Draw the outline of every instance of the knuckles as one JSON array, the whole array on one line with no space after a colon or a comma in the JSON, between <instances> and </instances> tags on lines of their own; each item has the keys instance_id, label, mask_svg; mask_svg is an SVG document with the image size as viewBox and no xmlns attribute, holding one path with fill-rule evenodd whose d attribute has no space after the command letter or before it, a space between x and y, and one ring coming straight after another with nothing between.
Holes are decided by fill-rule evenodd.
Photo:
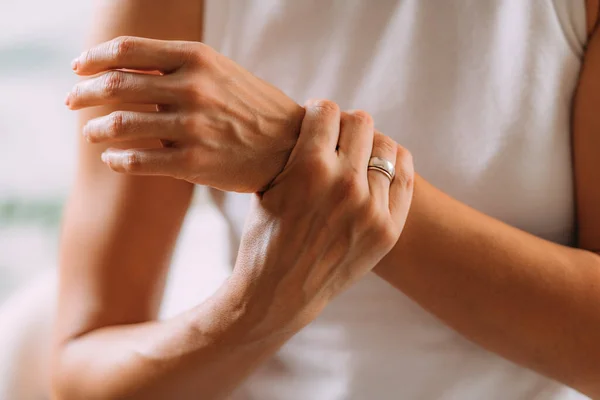
<instances>
[{"instance_id":1,"label":"knuckles","mask_svg":"<svg viewBox=\"0 0 600 400\"><path fill-rule=\"evenodd\" d=\"M186 43L186 46L183 52L189 60L193 62L195 65L204 67L212 65L215 56L214 51L211 47L203 43L199 42L193 42L189 43Z\"/></svg>"},{"instance_id":2,"label":"knuckles","mask_svg":"<svg viewBox=\"0 0 600 400\"><path fill-rule=\"evenodd\" d=\"M396 174L394 180L401 184L404 188L411 188L414 184L414 163L412 154L405 148L399 145L398 144L397 151Z\"/></svg>"},{"instance_id":3,"label":"knuckles","mask_svg":"<svg viewBox=\"0 0 600 400\"><path fill-rule=\"evenodd\" d=\"M111 40L108 44L108 50L113 59L120 60L126 57L133 52L135 45L135 38L128 36L121 36Z\"/></svg>"},{"instance_id":4,"label":"knuckles","mask_svg":"<svg viewBox=\"0 0 600 400\"><path fill-rule=\"evenodd\" d=\"M109 138L116 138L120 136L125 133L127 123L126 121L126 117L124 113L120 111L112 112L108 117L108 122L106 132L106 136Z\"/></svg>"},{"instance_id":5,"label":"knuckles","mask_svg":"<svg viewBox=\"0 0 600 400\"><path fill-rule=\"evenodd\" d=\"M317 100L313 106L317 113L322 117L327 118L335 117L340 114L340 109L338 105L334 102L330 100Z\"/></svg>"},{"instance_id":6,"label":"knuckles","mask_svg":"<svg viewBox=\"0 0 600 400\"><path fill-rule=\"evenodd\" d=\"M105 74L104 75L101 83L102 91L106 97L112 98L118 96L122 92L126 84L126 76L124 73L117 71L110 71Z\"/></svg>"},{"instance_id":7,"label":"knuckles","mask_svg":"<svg viewBox=\"0 0 600 400\"><path fill-rule=\"evenodd\" d=\"M373 126L373 119L371 115L365 111L361 110L356 110L342 115L342 120L362 126Z\"/></svg>"},{"instance_id":8,"label":"knuckles","mask_svg":"<svg viewBox=\"0 0 600 400\"><path fill-rule=\"evenodd\" d=\"M139 172L142 169L143 165L140 155L134 151L128 151L123 154L121 166L124 172L131 173Z\"/></svg>"},{"instance_id":9,"label":"knuckles","mask_svg":"<svg viewBox=\"0 0 600 400\"><path fill-rule=\"evenodd\" d=\"M399 145L397 147L397 157L402 161L412 164L413 162L413 157L409 150Z\"/></svg>"},{"instance_id":10,"label":"knuckles","mask_svg":"<svg viewBox=\"0 0 600 400\"><path fill-rule=\"evenodd\" d=\"M395 222L386 203L373 198L369 193L369 187L363 171L358 171L352 168L338 168L338 164L332 160L332 156L323 152L316 152L302 155L297 159L297 168L295 172L294 187L302 196L303 204L312 204L319 207L318 215L327 215L327 226L343 229L340 234L360 240L360 246L366 250L374 250L380 254L387 253L396 243L400 235L402 227ZM374 135L373 153L382 154L396 164L396 177L402 185L409 186L413 184L414 176L412 156L409 151L399 145L392 139L380 133ZM341 118L342 123L346 122L363 127L372 127L374 123L370 114L361 110L341 114L337 104L328 100L314 100L308 103L307 110L314 112L313 117L325 119Z\"/></svg>"},{"instance_id":11,"label":"knuckles","mask_svg":"<svg viewBox=\"0 0 600 400\"><path fill-rule=\"evenodd\" d=\"M374 135L373 148L372 154L397 154L397 150L398 146L397 144L393 139L378 132ZM393 162L396 160L390 160Z\"/></svg>"}]
</instances>

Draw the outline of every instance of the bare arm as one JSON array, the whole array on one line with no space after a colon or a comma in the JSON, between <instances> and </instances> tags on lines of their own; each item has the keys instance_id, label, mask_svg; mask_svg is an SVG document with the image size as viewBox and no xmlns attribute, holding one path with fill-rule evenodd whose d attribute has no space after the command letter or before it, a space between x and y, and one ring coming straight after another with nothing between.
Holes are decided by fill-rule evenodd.
<instances>
[{"instance_id":1,"label":"bare arm","mask_svg":"<svg viewBox=\"0 0 600 400\"><path fill-rule=\"evenodd\" d=\"M80 139L80 159L74 187L66 210L61 249L60 296L55 350L54 389L57 398L113 398L143 388L143 384L124 378L128 376L140 378L157 372L143 367L150 363L143 358L177 357L175 352L168 349L175 339L182 345L177 350L182 361L190 330L200 328L185 322L188 315L164 325L153 321L156 317L171 252L192 194L193 186L187 182L163 177L136 177L112 173L100 162L100 154L107 146L86 143ZM125 34L132 34L167 39L201 40L202 1L180 0L167 2L138 0L122 1L99 1L90 40L92 44ZM91 118L111 112L114 108L102 107L81 111L81 125ZM158 147L157 139L122 143L123 147ZM155 106L135 106L130 109L153 111ZM195 348L206 345L198 339ZM205 311L197 311L196 318Z\"/></svg>"},{"instance_id":2,"label":"bare arm","mask_svg":"<svg viewBox=\"0 0 600 400\"><path fill-rule=\"evenodd\" d=\"M261 197L257 198L243 237L237 264L232 277L207 301L177 317L163 322L132 320L105 322L83 334L68 337L59 348L56 389L58 398L115 399L171 399L220 398L228 394L261 362L296 332L317 316L329 300L373 268L396 242L404 224L412 195L412 160L409 154L383 135L373 135L372 120L362 112L342 115L333 103L323 102L308 105L299 140L284 170ZM396 158L397 169L406 179L398 179L392 184L380 173L367 171L367 155L372 152L388 159ZM105 306L99 310L119 315L115 304L112 309ZM107 287L120 278L116 273ZM346 252L351 242L355 242L351 252ZM395 201L387 202L391 193Z\"/></svg>"},{"instance_id":3,"label":"bare arm","mask_svg":"<svg viewBox=\"0 0 600 400\"><path fill-rule=\"evenodd\" d=\"M237 65L221 59L197 42L168 41L178 51L172 60L153 51L144 52L144 46L162 42L145 40L117 40L82 57L77 72L94 76L89 67L116 54L127 57L134 50L144 53L135 62L158 63L177 61L186 74L167 73L151 77L129 72L109 72L79 85L89 90L77 90L68 103L72 108L124 103L114 96L120 85L144 80L137 88L151 89L152 85L166 84L186 95L155 113L152 107L136 106L134 112L118 112L105 107L100 111L108 117L87 110L82 121L90 141L97 142L89 131L112 137L131 121L151 121L133 134L173 134L175 125L202 126L205 135L237 140L236 145L223 147L219 140L190 140L183 146L156 149L150 154L177 155L186 166L200 162L217 163L208 177L202 170L191 175L207 184L220 176L239 189L255 191L263 187L286 166L278 181L258 200L251 227L243 239L234 275L209 300L170 320L155 321L169 257L191 194L191 185L185 181L117 175L99 163L105 147L82 143L79 175L67 211L61 256L61 282L53 377L54 396L59 399L217 399L228 395L257 365L318 314L331 297L371 269L396 242L408 212L412 188L400 179L393 186L381 175L366 172L366 153L389 150L385 157L398 157L398 170L412 175L412 160L388 138L373 135L372 121L359 113L346 116L342 133L338 107L329 103L314 104L303 121L305 111L279 91L242 71ZM200 9L197 1L159 2L131 1L105 3L99 24L106 27L94 42L125 33L173 39L196 39ZM249 159L263 168L249 166L239 150L252 146L270 149L264 160ZM338 138L362 140L363 145L346 153L336 151ZM296 144L294 161L285 165L302 121L304 145ZM159 147L157 142L120 140L120 147ZM340 261L340 250L348 247L347 239L366 238ZM322 232L329 221L337 227L324 237L311 232ZM230 151L230 169L222 168L223 151ZM217 97L212 109L205 102L209 94ZM337 209L336 220L322 218L322 213L330 214ZM363 174L348 174L356 162ZM211 72L220 85L207 81L205 74ZM143 94L138 104L156 103ZM389 190L398 200L388 207ZM138 167L128 156L125 167ZM308 193L314 194L312 202L301 200ZM138 69L163 69L137 64ZM103 94L95 97L92 88L101 89ZM343 208L337 199L346 197ZM167 90L152 93L169 95Z\"/></svg>"},{"instance_id":4,"label":"bare arm","mask_svg":"<svg viewBox=\"0 0 600 400\"><path fill-rule=\"evenodd\" d=\"M595 206L600 203L600 192L598 188L600 164L598 136L600 121L593 107L598 104L600 68L600 39L597 33L589 46L576 102L574 134L580 249L567 248L535 237L482 214L441 193L419 177L416 178L414 200L405 231L398 243L376 270L378 274L414 299L458 331L491 351L594 396L600 396L600 345L596 339L600 334L600 257L595 253L600 247L600 214ZM119 161L110 167L123 172L156 173L157 163L148 158L134 170ZM198 165L173 165L163 173L186 174ZM190 137L202 137L201 132L181 130L178 134L183 143ZM124 138L136 133L134 129L117 132ZM92 90L85 97L94 97L98 91ZM288 117L292 121L297 117L291 112ZM169 43L156 44L168 49ZM258 153L264 157L265 148Z\"/></svg>"},{"instance_id":5,"label":"bare arm","mask_svg":"<svg viewBox=\"0 0 600 400\"><path fill-rule=\"evenodd\" d=\"M98 327L115 324L146 321L155 317L161 297L165 275L171 252L193 191L192 184L169 178L125 176L108 172L99 157L106 146L87 143L79 134L79 159L75 183L66 209L61 248L61 300L58 336L63 340L81 335ZM198 2L178 0L179 6L167 6L166 2L151 6L141 0L99 1L90 42L95 43L125 32L172 38L184 37L198 39L201 31L201 6L189 6ZM114 108L105 106L80 111L80 127L90 119L111 112ZM123 142L121 146L160 147L158 140L146 139L138 142ZM134 108L155 111L155 106L138 105Z\"/></svg>"},{"instance_id":6,"label":"bare arm","mask_svg":"<svg viewBox=\"0 0 600 400\"><path fill-rule=\"evenodd\" d=\"M379 275L404 292L459 332L491 351L571 386L594 398L600 398L600 255L600 166L600 40L600 35L597 31L589 44L575 102L573 133L579 249L570 248L546 241L488 217L445 195L420 178L416 180L414 197L406 227L397 245L375 270Z\"/></svg>"}]
</instances>

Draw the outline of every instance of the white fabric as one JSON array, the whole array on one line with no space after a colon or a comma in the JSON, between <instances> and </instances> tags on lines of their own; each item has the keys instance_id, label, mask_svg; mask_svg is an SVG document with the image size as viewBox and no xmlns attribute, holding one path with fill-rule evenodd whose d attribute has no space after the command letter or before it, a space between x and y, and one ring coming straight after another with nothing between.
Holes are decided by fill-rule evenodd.
<instances>
[{"instance_id":1,"label":"white fabric","mask_svg":"<svg viewBox=\"0 0 600 400\"><path fill-rule=\"evenodd\" d=\"M584 0L363 0L208 0L207 42L300 101L314 96L335 99L343 108L363 108L374 116L377 127L413 151L418 171L439 188L482 211L542 237L567 245L572 240L573 212L569 130L570 104L580 67L585 35ZM240 388L233 399L288 400L440 399L475 400L567 400L584 398L573 391L489 353L466 340L374 275L370 276L334 301L318 320L296 336ZM46 378L56 280L45 276L4 304L0 314L0 399L23 400L48 398ZM194 208L187 218L168 285L163 315L172 315L204 299L228 274L227 246L221 239L227 236L227 226L213 210ZM234 233L239 235L247 206L247 196L229 195L224 208Z\"/></svg>"},{"instance_id":2,"label":"white fabric","mask_svg":"<svg viewBox=\"0 0 600 400\"><path fill-rule=\"evenodd\" d=\"M0 307L0 399L7 400L38 400L50 398L48 393L52 328L55 317L55 299L57 295L57 281L55 271L52 270L39 275L27 286L16 293Z\"/></svg>"},{"instance_id":3,"label":"white fabric","mask_svg":"<svg viewBox=\"0 0 600 400\"><path fill-rule=\"evenodd\" d=\"M214 0L208 2L206 41L251 71L274 84L301 103L312 96L333 99L345 109L362 108L372 113L378 129L396 139L413 153L418 172L437 187L481 211L544 238L568 245L573 239L573 209L569 127L570 109L586 37L584 0L465 0L443 1L405 0L357 1ZM487 352L463 338L377 277L370 276L333 302L319 319L291 340L277 356L253 375L234 399L462 399L566 399L580 396L571 390ZM247 195L229 195L226 202L227 215L239 234L248 205Z\"/></svg>"}]
</instances>

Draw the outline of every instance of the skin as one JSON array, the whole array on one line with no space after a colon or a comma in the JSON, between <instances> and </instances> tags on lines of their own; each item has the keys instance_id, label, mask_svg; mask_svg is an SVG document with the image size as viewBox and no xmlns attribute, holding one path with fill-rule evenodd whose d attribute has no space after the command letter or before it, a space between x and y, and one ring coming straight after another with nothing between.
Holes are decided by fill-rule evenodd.
<instances>
[{"instance_id":1,"label":"skin","mask_svg":"<svg viewBox=\"0 0 600 400\"><path fill-rule=\"evenodd\" d=\"M154 190L173 190L181 181L129 177L112 173L106 168L90 171L84 163L92 159L99 163L100 153L84 154L83 165L67 214L62 250L60 306L53 369L53 395L59 399L172 398L224 398L264 359L275 352L284 342L313 319L333 297L370 271L398 240L412 197L412 160L409 153L381 134L374 135L372 119L361 111L343 113L329 101L313 102L303 108L282 98L283 94L230 63L212 71L216 82L239 69L238 84L230 91L219 89L211 108L198 103L197 86L189 86L188 96L176 95L165 89L158 91L171 97L162 101L160 115L169 121L181 121L182 114L203 130L219 123L219 113L225 117L221 130L214 128L214 134L227 135L228 148L200 137L163 139L169 147L157 149L158 135L119 142L123 147L140 145L155 148L146 154L181 155L186 166L196 165L198 157L214 151L253 151L275 161L274 146L284 146L283 134L291 138L285 146L295 146L293 151L286 150L271 170L265 170L268 160L232 157L236 165L218 176L190 173L188 179L219 179L228 189L244 190L252 181L251 191L270 186L255 199L252 217L243 238L234 274L209 300L170 320L156 322L156 307L163 281L165 254L169 241L148 257L136 258L148 250L148 238L175 235L189 198L186 183L172 203L154 198L143 209L138 208ZM116 96L93 95L98 83L107 89L128 82L110 75L84 81L68 101L73 108L104 104L120 108L124 102ZM207 65L186 47L180 58L161 55L129 68L167 73L175 67L153 64L158 59L176 63L190 75ZM159 114L139 103L129 111L95 119L82 130L89 138L103 122L114 127L114 115L120 115L122 122L154 117ZM366 171L371 153L395 161L399 177L392 182L380 172ZM88 63L102 63L102 54L131 49L131 43L109 44L105 50L84 56ZM255 93L237 104L249 106L248 113L238 107L231 119L221 105L242 97L241 92ZM91 203L105 210L81 220L83 206L88 210ZM126 233L133 237L146 232L139 241L119 235L130 223L141 224ZM142 80L175 78L172 70L170 75L134 75ZM93 65L80 62L76 70L94 74ZM139 179L149 187L138 198L135 192L146 187L131 187ZM266 110L259 125L251 118L256 110ZM175 208L165 218L156 207ZM114 194L123 190L132 197L121 199ZM290 111L299 117L297 124L290 123ZM88 181L94 178L100 182L101 191ZM260 174L247 175L247 170L262 170ZM158 215L162 227L152 227ZM126 156L127 165L139 165ZM264 147L259 150L260 136L264 137ZM168 167L174 158L159 163ZM152 82L142 86L152 91ZM124 178L134 181L117 184ZM133 49L144 48L134 42ZM244 161L256 164L252 169Z\"/></svg>"},{"instance_id":2,"label":"skin","mask_svg":"<svg viewBox=\"0 0 600 400\"><path fill-rule=\"evenodd\" d=\"M162 174L231 191L254 192L265 188L282 169L295 143L304 112L302 108L274 87L259 79L202 43L196 42L156 41L125 37L94 48L84 54L72 65L78 74L86 76L103 73L80 83L64 102L74 110L93 106L129 103L159 105L161 112L149 112L116 111L104 117L91 120L83 127L83 134L89 142L123 141L141 139L163 140L170 145L164 148L122 153L117 151L105 152L103 157L117 168L124 164L132 172L144 174ZM164 75L134 73L121 71L104 72L117 68L116 62L136 70L160 70ZM112 59L114 52L120 53L119 60Z\"/></svg>"},{"instance_id":3,"label":"skin","mask_svg":"<svg viewBox=\"0 0 600 400\"><path fill-rule=\"evenodd\" d=\"M307 106L298 141L283 170L264 193L255 196L252 213L244 234L233 274L214 296L186 313L166 321L103 328L83 335L63 347L55 365L59 374L55 383L56 398L196 399L199 394L206 398L224 398L261 362L272 354L289 338L318 316L328 302L371 270L396 243L406 219L412 196L412 157L384 135L374 135L372 122L358 111L342 115L333 102L312 102ZM381 173L366 170L370 154L392 159L401 171L403 179L390 180Z\"/></svg>"},{"instance_id":4,"label":"skin","mask_svg":"<svg viewBox=\"0 0 600 400\"><path fill-rule=\"evenodd\" d=\"M600 397L600 344L596 339L600 331L600 314L597 306L600 302L600 211L593 205L600 204L600 162L598 158L600 118L594 108L600 99L600 35L594 32L589 44L574 105L573 138L578 226L578 248L569 248L540 239L480 213L441 193L416 174L413 200L404 231L393 248L374 270L377 274L414 299L459 332L489 350L573 387L592 397ZM64 398L78 390L99 389L99 381L119 364L132 375L120 374L112 394L145 389L145 384L184 390L192 380L187 377L208 365L218 352L209 338L228 338L230 347L243 352L248 339L238 332L259 331L258 337L277 337L281 341L257 340L268 344L250 359L278 348L297 324L289 321L288 308L302 315L304 309L285 299L266 320L256 321L253 309L261 309L259 295L254 302L246 300L253 295L235 278L232 291L221 291L212 299L169 325L152 321L152 313L131 315L122 321L105 323L96 315L119 316L118 308L104 308L102 296L95 297L89 293L73 294L71 299L90 304L76 309L62 300L60 317L62 321L57 350L57 389ZM142 147L130 144L127 151L105 151L104 160L113 170L135 174L166 174L202 184L228 185L228 190L251 191L263 189L276 175L253 177L244 182L203 174L193 161L205 150L201 135L192 123L187 129L176 129L178 135L150 136L168 141L169 147L152 152L130 149ZM303 117L299 107L290 106L289 116L279 116L276 109L254 105L253 121L248 121L242 107L235 110L211 109L220 112L234 144L248 143L257 135L281 136L282 143L290 143L290 126ZM201 61L220 60L213 66L195 69L182 65L201 82L201 77L220 83L219 100L236 91L243 97L247 92L243 89L265 84L264 92L276 97L282 95L265 83L252 80L241 70L231 67L207 48L183 51L210 52L210 56L200 56ZM130 89L125 85L108 97L105 82L98 77L79 87L67 99L72 108L88 107L91 98L114 104L139 92L135 77L129 76ZM120 279L102 254L114 254L103 249L98 256L104 264L87 261L83 273L88 284L101 286L106 290ZM85 55L78 59L77 71L83 75L113 68L158 69L169 75L179 71L158 66L127 64L113 52L112 62L87 70L96 58ZM83 129L92 142L129 140L142 130L134 128L111 131L108 119L105 124ZM286 257L282 247L294 249L288 242L278 240L266 223L263 231L250 229L244 237L250 248L273 244ZM166 112L174 112L207 109L193 96L186 97L187 106L172 105L180 96L175 95L167 103ZM225 82L219 79L218 69L239 74L240 78ZM102 354L93 371L81 371L87 359ZM590 34L593 29L597 1L588 3ZM262 163L281 153L263 152L268 146L254 153ZM148 296L135 300L146 304L157 294L158 286L149 284ZM249 263L260 276L263 250L255 253L261 261ZM120 351L112 357L106 356L106 348L121 343ZM224 361L206 369L204 378L225 365ZM211 321L219 328L188 330ZM77 292L73 284L61 287L61 294ZM97 329L105 326L144 322L134 326ZM67 316L84 321L82 329L68 320ZM215 388L206 383L205 393L223 393ZM76 270L63 267L63 281ZM237 381L217 383L230 390ZM270 286L272 294L281 286L284 279ZM172 46L167 42L159 42L156 51ZM144 338L144 352L136 348L140 337ZM282 97L273 103L288 104ZM171 49L185 47L178 41ZM99 283L93 281L94 276L103 277ZM61 377L69 377L69 383L62 383ZM268 125L273 121L287 121L280 124ZM188 154L176 159L176 152ZM300 315L292 321L306 321ZM240 364L238 359L227 368ZM262 127L258 131L244 127ZM138 357L150 352L152 357ZM391 194L390 205L396 200Z\"/></svg>"}]
</instances>

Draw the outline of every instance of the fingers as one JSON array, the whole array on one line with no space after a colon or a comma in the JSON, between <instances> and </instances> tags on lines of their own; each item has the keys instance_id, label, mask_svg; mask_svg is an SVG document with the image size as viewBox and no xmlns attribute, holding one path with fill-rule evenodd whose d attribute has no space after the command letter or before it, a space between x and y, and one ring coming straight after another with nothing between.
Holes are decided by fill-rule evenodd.
<instances>
[{"instance_id":1,"label":"fingers","mask_svg":"<svg viewBox=\"0 0 600 400\"><path fill-rule=\"evenodd\" d=\"M368 169L368 179L370 192L375 201L387 210L389 202L389 193L391 181L384 172L374 169ZM375 132L371 154L371 157L377 157L390 162L394 165L396 164L397 152L397 144L390 138L378 132ZM365 165L365 170L367 167L365 163Z\"/></svg>"},{"instance_id":2,"label":"fingers","mask_svg":"<svg viewBox=\"0 0 600 400\"><path fill-rule=\"evenodd\" d=\"M176 113L140 112L117 111L108 115L90 120L83 128L83 134L88 142L96 143L110 141L121 141L152 138L172 141L185 139L186 127L187 122L186 117Z\"/></svg>"},{"instance_id":3,"label":"fingers","mask_svg":"<svg viewBox=\"0 0 600 400\"><path fill-rule=\"evenodd\" d=\"M326 100L312 100L306 103L306 112L303 120L299 137L295 147L295 151L305 154L309 154L315 152L330 152L333 154L337 145L340 127L340 110L336 103Z\"/></svg>"},{"instance_id":4,"label":"fingers","mask_svg":"<svg viewBox=\"0 0 600 400\"><path fill-rule=\"evenodd\" d=\"M392 218L399 226L404 226L412 200L414 187L414 169L413 158L409 151L398 145L396 151L396 174L390 188L390 194L389 207Z\"/></svg>"},{"instance_id":5,"label":"fingers","mask_svg":"<svg viewBox=\"0 0 600 400\"><path fill-rule=\"evenodd\" d=\"M84 52L72 62L72 68L78 75L92 75L109 70L118 69L149 70L156 70L167 73L178 69L188 60L194 44L187 42L157 40L137 37L123 36L98 45Z\"/></svg>"},{"instance_id":6,"label":"fingers","mask_svg":"<svg viewBox=\"0 0 600 400\"><path fill-rule=\"evenodd\" d=\"M177 103L178 99L173 90L168 76L155 76L119 71L111 71L100 76L79 82L67 96L65 103L71 109L75 110L87 107L112 104L136 103L143 104L166 104Z\"/></svg>"},{"instance_id":7,"label":"fingers","mask_svg":"<svg viewBox=\"0 0 600 400\"><path fill-rule=\"evenodd\" d=\"M126 173L137 175L163 175L178 178L184 178L184 172L188 163L188 154L185 149L173 148L162 148L158 149L129 149L125 150L117 149L107 149L102 155L102 161L108 165L113 170L117 172Z\"/></svg>"},{"instance_id":8,"label":"fingers","mask_svg":"<svg viewBox=\"0 0 600 400\"><path fill-rule=\"evenodd\" d=\"M374 134L373 121L370 115L363 111L349 111L341 114L341 126L338 144L338 150L339 154L347 159L355 170L361 175L366 177L367 171L366 166L370 156L373 143Z\"/></svg>"}]
</instances>

